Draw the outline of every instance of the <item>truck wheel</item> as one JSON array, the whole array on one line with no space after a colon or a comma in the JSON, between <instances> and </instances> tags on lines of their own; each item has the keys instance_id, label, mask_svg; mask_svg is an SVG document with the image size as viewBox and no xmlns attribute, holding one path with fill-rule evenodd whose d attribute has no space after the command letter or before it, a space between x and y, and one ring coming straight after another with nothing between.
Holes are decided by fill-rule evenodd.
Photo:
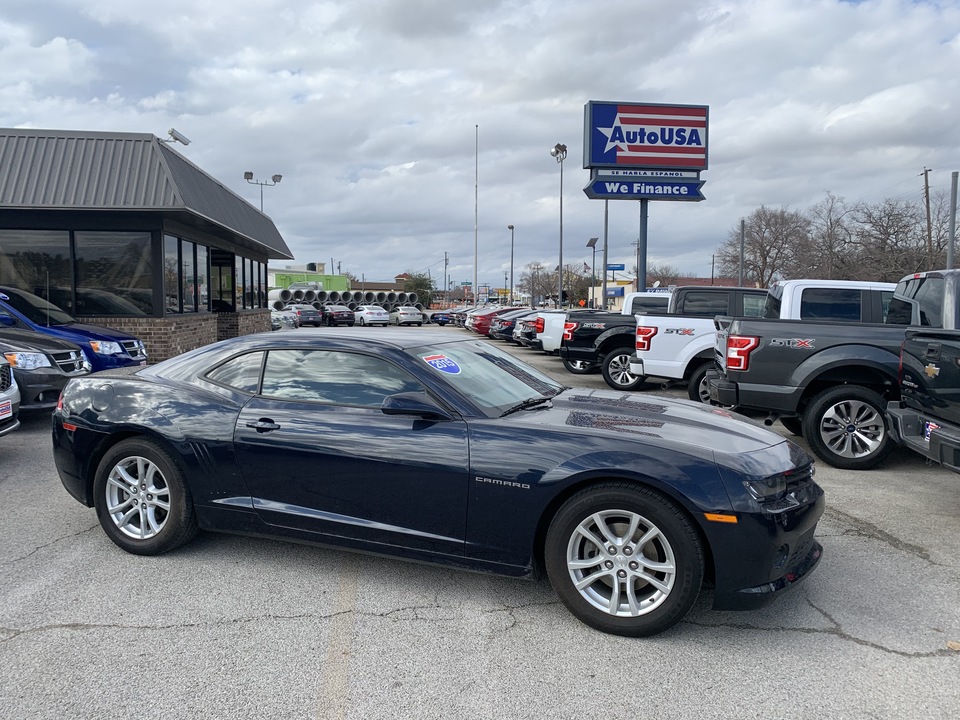
<instances>
[{"instance_id":1,"label":"truck wheel","mask_svg":"<svg viewBox=\"0 0 960 720\"><path fill-rule=\"evenodd\" d=\"M712 361L702 364L694 371L689 380L688 385L688 399L710 405L712 404L706 379L707 372L713 365Z\"/></svg>"},{"instance_id":2,"label":"truck wheel","mask_svg":"<svg viewBox=\"0 0 960 720\"><path fill-rule=\"evenodd\" d=\"M620 348L612 351L605 356L602 365L602 375L607 384L615 390L626 391L637 389L645 382L645 377L635 375L630 372L630 363L633 353L630 349Z\"/></svg>"},{"instance_id":3,"label":"truck wheel","mask_svg":"<svg viewBox=\"0 0 960 720\"><path fill-rule=\"evenodd\" d=\"M834 467L845 469L868 469L878 464L893 450L894 444L886 427L883 412L885 403L879 394L861 386L851 385L842 385L827 389L815 396L807 407L802 420L802 433L813 451L820 459Z\"/></svg>"},{"instance_id":4,"label":"truck wheel","mask_svg":"<svg viewBox=\"0 0 960 720\"><path fill-rule=\"evenodd\" d=\"M596 365L587 361L579 360L573 360L563 359L562 362L567 371L573 374L588 374L596 371Z\"/></svg>"}]
</instances>

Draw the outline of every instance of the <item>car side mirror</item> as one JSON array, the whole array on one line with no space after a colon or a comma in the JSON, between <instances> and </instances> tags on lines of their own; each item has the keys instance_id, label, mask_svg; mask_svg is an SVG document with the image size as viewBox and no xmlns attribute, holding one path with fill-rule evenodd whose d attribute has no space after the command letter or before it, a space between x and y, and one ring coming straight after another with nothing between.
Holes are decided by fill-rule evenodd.
<instances>
[{"instance_id":1,"label":"car side mirror","mask_svg":"<svg viewBox=\"0 0 960 720\"><path fill-rule=\"evenodd\" d=\"M381 411L387 415L413 415L427 420L440 421L449 421L454 419L452 415L438 405L423 392L402 392L385 397L381 405Z\"/></svg>"}]
</instances>

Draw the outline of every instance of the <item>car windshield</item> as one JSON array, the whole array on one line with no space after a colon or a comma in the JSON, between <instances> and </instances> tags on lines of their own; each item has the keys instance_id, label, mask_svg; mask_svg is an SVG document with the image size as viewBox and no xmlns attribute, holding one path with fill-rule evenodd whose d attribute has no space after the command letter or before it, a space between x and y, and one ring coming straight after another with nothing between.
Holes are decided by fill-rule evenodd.
<instances>
[{"instance_id":1,"label":"car windshield","mask_svg":"<svg viewBox=\"0 0 960 720\"><path fill-rule=\"evenodd\" d=\"M76 322L74 318L57 306L35 295L22 291L4 288L0 292L0 296L12 307L34 323L45 326L64 325Z\"/></svg>"},{"instance_id":2,"label":"car windshield","mask_svg":"<svg viewBox=\"0 0 960 720\"><path fill-rule=\"evenodd\" d=\"M448 383L480 408L490 417L497 417L521 403L534 399L547 399L561 393L566 388L534 368L516 360L510 355L483 341L469 341L412 348L406 351L431 368Z\"/></svg>"}]
</instances>

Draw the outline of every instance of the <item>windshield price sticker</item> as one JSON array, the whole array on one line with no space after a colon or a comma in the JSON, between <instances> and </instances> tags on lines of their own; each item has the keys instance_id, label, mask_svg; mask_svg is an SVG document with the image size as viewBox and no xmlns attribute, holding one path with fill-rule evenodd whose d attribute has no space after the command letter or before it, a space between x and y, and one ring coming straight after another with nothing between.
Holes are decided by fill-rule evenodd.
<instances>
[{"instance_id":1,"label":"windshield price sticker","mask_svg":"<svg viewBox=\"0 0 960 720\"><path fill-rule=\"evenodd\" d=\"M436 354L434 355L424 356L422 359L428 364L438 370L450 374L459 374L461 370L460 366L453 360L442 354Z\"/></svg>"}]
</instances>

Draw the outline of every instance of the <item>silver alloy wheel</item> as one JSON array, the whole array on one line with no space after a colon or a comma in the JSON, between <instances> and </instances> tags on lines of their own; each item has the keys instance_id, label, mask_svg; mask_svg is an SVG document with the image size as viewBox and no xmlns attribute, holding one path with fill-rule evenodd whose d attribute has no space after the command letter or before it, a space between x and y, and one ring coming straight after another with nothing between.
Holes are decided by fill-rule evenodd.
<instances>
[{"instance_id":1,"label":"silver alloy wheel","mask_svg":"<svg viewBox=\"0 0 960 720\"><path fill-rule=\"evenodd\" d=\"M616 355L608 365L608 371L611 378L619 385L629 385L637 380L637 376L630 372L630 354Z\"/></svg>"},{"instance_id":2,"label":"silver alloy wheel","mask_svg":"<svg viewBox=\"0 0 960 720\"><path fill-rule=\"evenodd\" d=\"M667 600L677 580L677 563L673 549L663 532L646 518L631 511L614 509L596 512L582 521L572 533L568 543L566 557L567 567L575 588L588 603L603 612L615 617L637 617L652 612Z\"/></svg>"},{"instance_id":3,"label":"silver alloy wheel","mask_svg":"<svg viewBox=\"0 0 960 720\"><path fill-rule=\"evenodd\" d=\"M820 435L825 445L834 453L845 458L861 458L875 453L884 441L886 434L884 420L880 413L871 404L858 400L850 399L835 403L823 415L819 426Z\"/></svg>"},{"instance_id":4,"label":"silver alloy wheel","mask_svg":"<svg viewBox=\"0 0 960 720\"><path fill-rule=\"evenodd\" d=\"M143 456L130 456L122 459L114 466L107 478L105 492L107 513L117 528L126 536L142 541L156 536L163 528L169 515L170 499L167 482L156 464Z\"/></svg>"},{"instance_id":5,"label":"silver alloy wheel","mask_svg":"<svg viewBox=\"0 0 960 720\"><path fill-rule=\"evenodd\" d=\"M701 403L712 404L709 389L709 383L705 374L698 386L698 392Z\"/></svg>"},{"instance_id":6,"label":"silver alloy wheel","mask_svg":"<svg viewBox=\"0 0 960 720\"><path fill-rule=\"evenodd\" d=\"M592 367L592 363L587 361L579 360L569 360L567 361L574 369L584 371L588 370Z\"/></svg>"}]
</instances>

